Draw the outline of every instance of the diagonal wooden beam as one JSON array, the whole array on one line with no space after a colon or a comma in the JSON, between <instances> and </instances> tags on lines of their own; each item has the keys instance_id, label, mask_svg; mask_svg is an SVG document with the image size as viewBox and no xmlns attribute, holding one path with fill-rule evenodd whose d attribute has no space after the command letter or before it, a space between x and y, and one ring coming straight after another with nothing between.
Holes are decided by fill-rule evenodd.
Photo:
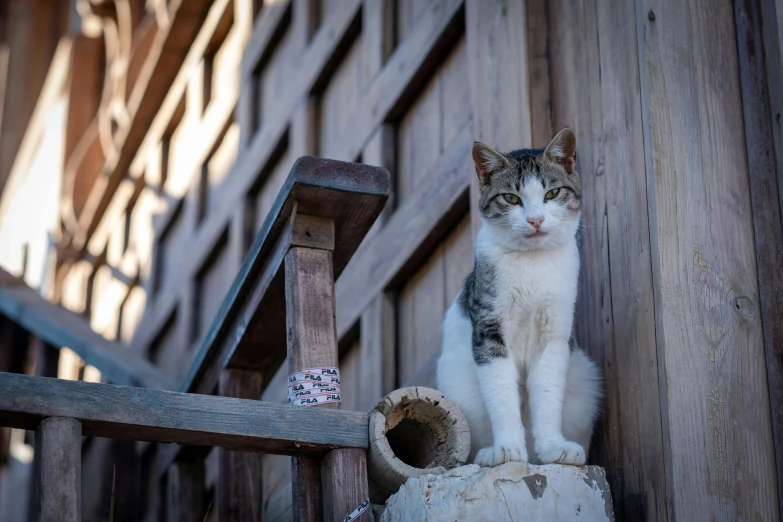
<instances>
[{"instance_id":1,"label":"diagonal wooden beam","mask_svg":"<svg viewBox=\"0 0 783 522\"><path fill-rule=\"evenodd\" d=\"M58 305L51 303L21 281L0 270L0 314L6 317L48 344L59 348L68 347L80 356L86 363L94 366L100 370L107 380L118 384L140 386L162 389L173 389L177 386L174 380L150 362L116 343L108 340L92 330L86 319Z\"/></svg>"}]
</instances>

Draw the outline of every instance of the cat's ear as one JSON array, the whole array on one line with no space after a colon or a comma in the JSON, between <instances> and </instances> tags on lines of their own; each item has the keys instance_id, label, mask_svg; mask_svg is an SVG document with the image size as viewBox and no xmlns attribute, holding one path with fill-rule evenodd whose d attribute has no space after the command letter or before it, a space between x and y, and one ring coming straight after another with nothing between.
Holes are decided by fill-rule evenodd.
<instances>
[{"instance_id":1,"label":"cat's ear","mask_svg":"<svg viewBox=\"0 0 783 522\"><path fill-rule=\"evenodd\" d=\"M573 173L575 169L576 141L575 135L569 127L565 127L557 134L546 148L544 153L547 158L551 161L561 164L568 173Z\"/></svg>"},{"instance_id":2,"label":"cat's ear","mask_svg":"<svg viewBox=\"0 0 783 522\"><path fill-rule=\"evenodd\" d=\"M479 180L481 184L485 184L489 183L492 174L502 169L509 167L510 163L507 158L487 145L479 142L475 142L472 149L472 155Z\"/></svg>"}]
</instances>

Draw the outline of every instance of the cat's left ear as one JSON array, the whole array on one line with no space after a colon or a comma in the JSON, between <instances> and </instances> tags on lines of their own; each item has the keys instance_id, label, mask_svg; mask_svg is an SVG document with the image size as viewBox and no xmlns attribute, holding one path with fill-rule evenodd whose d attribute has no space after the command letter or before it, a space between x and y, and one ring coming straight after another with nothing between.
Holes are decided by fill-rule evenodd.
<instances>
[{"instance_id":1,"label":"cat's left ear","mask_svg":"<svg viewBox=\"0 0 783 522\"><path fill-rule=\"evenodd\" d=\"M568 173L573 173L575 169L576 141L575 135L569 127L565 127L557 134L546 148L544 153L547 158L552 161L561 164Z\"/></svg>"}]
</instances>

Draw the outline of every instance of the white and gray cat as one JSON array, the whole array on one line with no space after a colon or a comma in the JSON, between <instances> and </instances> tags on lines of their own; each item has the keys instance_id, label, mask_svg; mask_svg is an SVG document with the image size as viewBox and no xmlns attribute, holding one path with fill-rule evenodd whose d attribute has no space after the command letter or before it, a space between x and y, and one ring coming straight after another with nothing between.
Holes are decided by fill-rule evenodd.
<instances>
[{"instance_id":1,"label":"white and gray cat","mask_svg":"<svg viewBox=\"0 0 783 522\"><path fill-rule=\"evenodd\" d=\"M581 183L575 168L576 140L572 130L564 128L545 149L527 149L502 154L481 143L474 143L473 157L480 184L479 206L482 222L475 245L475 265L445 317L442 354L437 367L438 388L457 403L467 418L472 438L471 458L481 466L494 466L511 461L584 465L602 397L602 380L596 364L575 344L572 331L579 269L579 256L576 237L581 215Z\"/></svg>"}]
</instances>

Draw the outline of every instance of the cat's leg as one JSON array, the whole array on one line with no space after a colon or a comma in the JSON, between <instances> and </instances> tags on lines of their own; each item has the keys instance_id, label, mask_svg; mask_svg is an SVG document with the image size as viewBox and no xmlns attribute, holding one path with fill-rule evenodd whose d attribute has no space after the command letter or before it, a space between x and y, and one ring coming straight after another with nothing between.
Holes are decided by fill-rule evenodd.
<instances>
[{"instance_id":1,"label":"cat's leg","mask_svg":"<svg viewBox=\"0 0 783 522\"><path fill-rule=\"evenodd\" d=\"M563 408L562 432L565 438L579 443L585 450L586 458L588 452L594 426L600 410L603 393L602 378L596 365L582 349L576 348L571 351L567 376L566 391Z\"/></svg>"},{"instance_id":2,"label":"cat's leg","mask_svg":"<svg viewBox=\"0 0 783 522\"><path fill-rule=\"evenodd\" d=\"M521 404L518 389L518 368L510 356L506 355L501 357L494 357L477 364L477 373L481 391L489 418L493 437L493 444L478 451L474 462L482 466L495 466L512 461L527 462L528 458L525 442L525 433L521 417Z\"/></svg>"},{"instance_id":3,"label":"cat's leg","mask_svg":"<svg viewBox=\"0 0 783 522\"><path fill-rule=\"evenodd\" d=\"M471 451L469 458L471 462L479 450L492 444L492 431L479 383L472 348L472 327L469 317L468 319L456 304L448 310L444 324L444 333L442 353L439 359L436 374L437 388L456 403L468 422L471 438Z\"/></svg>"},{"instance_id":4,"label":"cat's leg","mask_svg":"<svg viewBox=\"0 0 783 522\"><path fill-rule=\"evenodd\" d=\"M555 337L550 340L538 358L531 364L527 383L534 447L540 461L544 464L555 462L565 464L583 465L586 459L585 450L580 444L566 439L562 431L563 408L570 355L568 337Z\"/></svg>"}]
</instances>

